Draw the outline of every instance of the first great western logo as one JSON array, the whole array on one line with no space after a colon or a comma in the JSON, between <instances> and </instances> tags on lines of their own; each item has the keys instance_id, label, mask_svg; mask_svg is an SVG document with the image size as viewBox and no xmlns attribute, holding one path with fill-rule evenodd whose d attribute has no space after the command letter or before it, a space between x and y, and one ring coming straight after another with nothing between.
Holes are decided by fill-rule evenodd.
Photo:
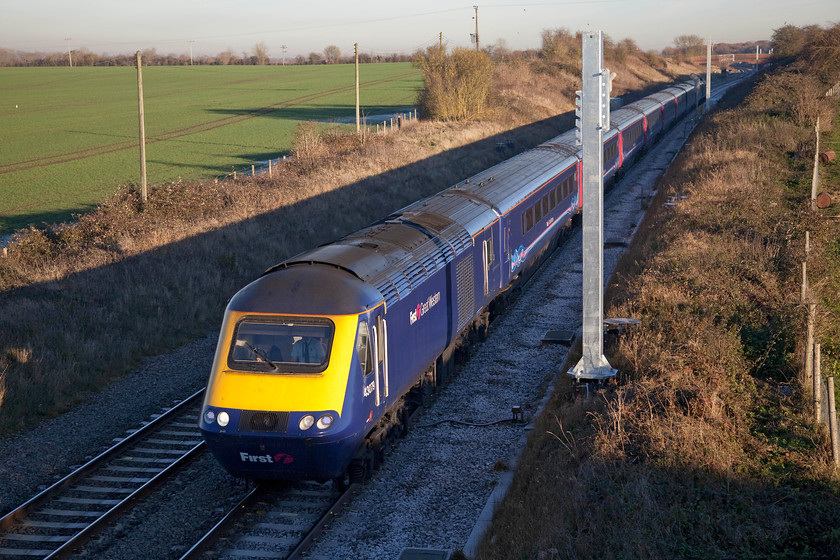
<instances>
[{"instance_id":1,"label":"first great western logo","mask_svg":"<svg viewBox=\"0 0 840 560\"><path fill-rule=\"evenodd\" d=\"M412 325L419 320L432 308L440 302L440 292L430 295L425 302L418 303L415 309L409 312L409 320L411 325Z\"/></svg>"}]
</instances>

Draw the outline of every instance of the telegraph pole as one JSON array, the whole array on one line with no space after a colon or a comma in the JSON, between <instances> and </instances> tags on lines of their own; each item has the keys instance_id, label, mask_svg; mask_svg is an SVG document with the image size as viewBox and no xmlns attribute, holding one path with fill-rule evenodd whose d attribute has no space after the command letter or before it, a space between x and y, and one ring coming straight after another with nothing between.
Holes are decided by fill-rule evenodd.
<instances>
[{"instance_id":1,"label":"telegraph pole","mask_svg":"<svg viewBox=\"0 0 840 560\"><path fill-rule=\"evenodd\" d=\"M478 21L478 5L474 5L475 13L475 36L476 52L479 52L480 49L479 44Z\"/></svg>"},{"instance_id":2,"label":"telegraph pole","mask_svg":"<svg viewBox=\"0 0 840 560\"><path fill-rule=\"evenodd\" d=\"M582 150L583 229L582 233L583 271L582 285L583 293L582 358L568 373L578 382L582 380L599 382L616 375L617 370L613 369L603 353L603 289L604 285L603 252L603 135L609 128L610 70L603 68L603 33L599 31L583 33L582 91L578 93L580 109L576 111L580 117L577 124Z\"/></svg>"},{"instance_id":3,"label":"telegraph pole","mask_svg":"<svg viewBox=\"0 0 840 560\"><path fill-rule=\"evenodd\" d=\"M72 58L70 46L70 42L73 38L64 38L67 42L68 55L69 65L71 69L73 66L72 62Z\"/></svg>"},{"instance_id":4,"label":"telegraph pole","mask_svg":"<svg viewBox=\"0 0 840 560\"><path fill-rule=\"evenodd\" d=\"M355 96L356 101L355 105L356 111L356 128L357 134L360 130L360 105L359 82L359 72L358 49L358 43L354 43L355 63Z\"/></svg>"},{"instance_id":5,"label":"telegraph pole","mask_svg":"<svg viewBox=\"0 0 840 560\"><path fill-rule=\"evenodd\" d=\"M188 40L187 42L189 43L190 49L190 66L194 65L193 64L193 43L196 41L192 40Z\"/></svg>"},{"instance_id":6,"label":"telegraph pole","mask_svg":"<svg viewBox=\"0 0 840 560\"><path fill-rule=\"evenodd\" d=\"M439 47L442 52L443 50L443 34L441 31L439 34Z\"/></svg>"},{"instance_id":7,"label":"telegraph pole","mask_svg":"<svg viewBox=\"0 0 840 560\"><path fill-rule=\"evenodd\" d=\"M141 179L141 198L144 203L147 199L147 187L146 166L145 143L144 114L143 92L142 85L141 51L137 50L136 55L138 86L138 99L139 121L140 147Z\"/></svg>"}]
</instances>

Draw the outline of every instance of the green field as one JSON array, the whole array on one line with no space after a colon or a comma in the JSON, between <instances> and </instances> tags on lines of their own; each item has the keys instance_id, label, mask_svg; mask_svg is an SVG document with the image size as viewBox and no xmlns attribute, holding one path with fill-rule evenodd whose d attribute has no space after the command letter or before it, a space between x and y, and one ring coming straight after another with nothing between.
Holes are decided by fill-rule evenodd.
<instances>
[{"instance_id":1,"label":"green field","mask_svg":"<svg viewBox=\"0 0 840 560\"><path fill-rule=\"evenodd\" d=\"M112 194L119 185L140 184L137 72L134 67L60 67L56 68L0 68L0 235L34 223L63 221L93 207ZM299 122L355 116L354 65L323 65L319 66L213 66L145 67L143 71L147 169L149 186L174 180L212 177L250 169L251 163L288 154ZM409 63L360 65L360 95L363 114L389 113L413 106L423 78Z\"/></svg>"}]
</instances>

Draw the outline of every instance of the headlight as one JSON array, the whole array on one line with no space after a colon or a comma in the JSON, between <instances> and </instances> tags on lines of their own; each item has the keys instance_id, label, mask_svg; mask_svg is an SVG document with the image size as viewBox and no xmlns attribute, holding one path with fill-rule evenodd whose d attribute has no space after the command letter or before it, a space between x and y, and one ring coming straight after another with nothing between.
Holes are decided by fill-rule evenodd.
<instances>
[{"instance_id":1,"label":"headlight","mask_svg":"<svg viewBox=\"0 0 840 560\"><path fill-rule=\"evenodd\" d=\"M329 414L325 414L319 418L316 425L318 429L323 430L328 428L332 425L334 418Z\"/></svg>"},{"instance_id":2,"label":"headlight","mask_svg":"<svg viewBox=\"0 0 840 560\"><path fill-rule=\"evenodd\" d=\"M228 425L230 419L228 413L224 411L220 411L217 416L217 421L219 426L224 427Z\"/></svg>"},{"instance_id":3,"label":"headlight","mask_svg":"<svg viewBox=\"0 0 840 560\"><path fill-rule=\"evenodd\" d=\"M207 410L204 416L204 420L206 424L211 424L214 422L215 418L215 413L211 410Z\"/></svg>"},{"instance_id":4,"label":"headlight","mask_svg":"<svg viewBox=\"0 0 840 560\"><path fill-rule=\"evenodd\" d=\"M301 418L299 425L300 429L305 431L312 427L315 422L314 415L308 414Z\"/></svg>"}]
</instances>

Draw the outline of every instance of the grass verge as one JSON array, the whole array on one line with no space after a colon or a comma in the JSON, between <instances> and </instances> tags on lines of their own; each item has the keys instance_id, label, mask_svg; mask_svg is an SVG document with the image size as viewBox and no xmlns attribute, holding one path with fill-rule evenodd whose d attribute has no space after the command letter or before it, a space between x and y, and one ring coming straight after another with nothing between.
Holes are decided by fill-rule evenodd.
<instances>
[{"instance_id":1,"label":"grass verge","mask_svg":"<svg viewBox=\"0 0 840 560\"><path fill-rule=\"evenodd\" d=\"M757 85L744 104L709 115L660 184L656 199L632 245L616 271L608 291L606 316L638 317L642 324L606 349L612 365L619 368L618 384L586 402L573 403L569 386L559 389L540 418L523 454L511 489L478 551L481 559L630 558L834 558L840 541L840 486L831 460L826 431L813 422L808 389L800 377L806 323L798 295L806 228L812 235L811 286L820 303L817 324L818 339L830 347L837 328L838 226L828 212L811 212L807 148L813 161L813 129L796 123L782 111L768 110L767 99L777 99L779 76L771 75ZM689 196L676 207L661 204L676 191ZM837 359L827 351L822 366L836 372Z\"/></svg>"}]
</instances>

